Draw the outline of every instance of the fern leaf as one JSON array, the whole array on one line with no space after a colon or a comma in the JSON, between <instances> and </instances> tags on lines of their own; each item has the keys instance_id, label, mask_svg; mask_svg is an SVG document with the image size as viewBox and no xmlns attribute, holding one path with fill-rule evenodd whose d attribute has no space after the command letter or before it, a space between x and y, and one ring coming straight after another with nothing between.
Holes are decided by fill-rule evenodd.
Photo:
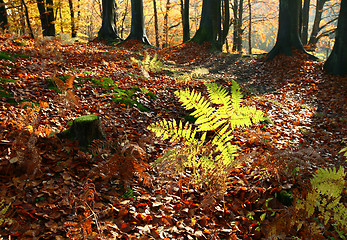
<instances>
[{"instance_id":1,"label":"fern leaf","mask_svg":"<svg viewBox=\"0 0 347 240\"><path fill-rule=\"evenodd\" d=\"M233 106L235 109L239 108L242 101L242 98L243 96L240 90L240 86L238 84L235 80L232 80L232 85L231 89L232 99Z\"/></svg>"},{"instance_id":2,"label":"fern leaf","mask_svg":"<svg viewBox=\"0 0 347 240\"><path fill-rule=\"evenodd\" d=\"M210 106L209 102L199 93L194 90L190 92L187 88L186 90L182 90L178 91L175 92L176 95L182 103L182 105L186 110L196 109L191 115L195 117L206 116L210 115L215 110L214 108Z\"/></svg>"},{"instance_id":3,"label":"fern leaf","mask_svg":"<svg viewBox=\"0 0 347 240\"><path fill-rule=\"evenodd\" d=\"M231 98L228 94L227 90L226 89L222 87L217 87L219 86L215 83L205 83L205 85L207 88L209 96L209 100L210 99L212 103L224 106L228 106L231 105Z\"/></svg>"}]
</instances>

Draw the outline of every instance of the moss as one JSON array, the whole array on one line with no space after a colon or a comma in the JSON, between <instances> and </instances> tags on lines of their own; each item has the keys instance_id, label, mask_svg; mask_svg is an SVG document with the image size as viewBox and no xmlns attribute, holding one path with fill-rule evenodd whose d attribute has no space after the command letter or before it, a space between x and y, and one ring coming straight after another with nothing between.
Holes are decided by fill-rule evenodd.
<instances>
[{"instance_id":1,"label":"moss","mask_svg":"<svg viewBox=\"0 0 347 240\"><path fill-rule=\"evenodd\" d=\"M135 86L130 89L122 89L118 87L114 87L114 98L111 100L117 104L122 104L128 107L133 107L133 106L137 107L140 111L146 112L150 110L142 104L135 100L133 98L136 93L141 92L147 94L145 95L153 99L157 98L156 97L155 94L146 89Z\"/></svg>"},{"instance_id":2,"label":"moss","mask_svg":"<svg viewBox=\"0 0 347 240\"><path fill-rule=\"evenodd\" d=\"M9 93L8 92L8 91L0 87L0 97L7 98L13 97L13 95Z\"/></svg>"},{"instance_id":3,"label":"moss","mask_svg":"<svg viewBox=\"0 0 347 240\"><path fill-rule=\"evenodd\" d=\"M94 121L98 119L98 116L96 115L90 114L92 115L86 115L78 117L74 119L74 122L84 124L82 123L90 122Z\"/></svg>"},{"instance_id":4,"label":"moss","mask_svg":"<svg viewBox=\"0 0 347 240\"><path fill-rule=\"evenodd\" d=\"M0 52L0 59L8 60L13 61L14 60L10 55L10 54L2 52Z\"/></svg>"},{"instance_id":5,"label":"moss","mask_svg":"<svg viewBox=\"0 0 347 240\"><path fill-rule=\"evenodd\" d=\"M99 86L105 89L107 89L111 88L111 86L115 85L113 80L110 78L104 77L100 79L96 78L92 78L91 81L93 82L94 86Z\"/></svg>"},{"instance_id":6,"label":"moss","mask_svg":"<svg viewBox=\"0 0 347 240\"><path fill-rule=\"evenodd\" d=\"M11 60L9 61L14 61L14 58L30 58L30 56L21 54L13 54L2 52L0 52L0 59Z\"/></svg>"},{"instance_id":7,"label":"moss","mask_svg":"<svg viewBox=\"0 0 347 240\"><path fill-rule=\"evenodd\" d=\"M2 78L0 78L0 82L3 83L11 82L15 82L17 80L12 79Z\"/></svg>"}]
</instances>

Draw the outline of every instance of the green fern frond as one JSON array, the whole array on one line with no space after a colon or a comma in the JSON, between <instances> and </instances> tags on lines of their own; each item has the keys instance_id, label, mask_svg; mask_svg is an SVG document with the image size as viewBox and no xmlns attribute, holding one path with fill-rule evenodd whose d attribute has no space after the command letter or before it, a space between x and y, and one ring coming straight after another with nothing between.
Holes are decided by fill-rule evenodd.
<instances>
[{"instance_id":1,"label":"green fern frond","mask_svg":"<svg viewBox=\"0 0 347 240\"><path fill-rule=\"evenodd\" d=\"M197 92L194 90L191 91L188 89L184 90L180 90L175 92L176 95L182 103L182 106L187 110L196 109L191 115L197 118L201 117L202 116L207 117L212 114L215 110L212 106L211 108L209 101L206 100L201 94L202 93Z\"/></svg>"},{"instance_id":2,"label":"green fern frond","mask_svg":"<svg viewBox=\"0 0 347 240\"><path fill-rule=\"evenodd\" d=\"M240 90L240 87L235 80L232 80L232 84L231 91L232 97L233 107L236 109L240 107L242 101L243 95Z\"/></svg>"},{"instance_id":3,"label":"green fern frond","mask_svg":"<svg viewBox=\"0 0 347 240\"><path fill-rule=\"evenodd\" d=\"M195 183L199 183L203 182L207 184L220 182L224 186L229 171L233 165L237 150L237 146L232 145L231 141L233 137L233 130L238 127L245 127L263 120L263 113L254 108L244 107L241 106L242 98L239 85L233 80L232 93L232 98L228 93L226 89L217 85L216 83L206 83L208 94L208 100L200 93L194 90L190 91L189 89L176 91L175 93L182 105L187 110L194 110L190 115L198 119L195 122L198 128L194 128L189 124L184 124L181 122L162 120L152 124L147 128L164 140L169 138L172 143L181 140L184 144L172 150L166 152L164 156L165 160L160 159L160 162L164 162L167 166L176 161L181 171L186 167L190 168ZM207 132L214 131L214 137L206 142ZM197 138L197 132L202 132L201 138Z\"/></svg>"},{"instance_id":4,"label":"green fern frond","mask_svg":"<svg viewBox=\"0 0 347 240\"><path fill-rule=\"evenodd\" d=\"M205 85L207 88L208 94L210 99L212 103L219 105L226 106L231 106L232 102L231 103L231 98L229 95L227 90L221 86L217 87L219 86L215 83L205 83Z\"/></svg>"},{"instance_id":5,"label":"green fern frond","mask_svg":"<svg viewBox=\"0 0 347 240\"><path fill-rule=\"evenodd\" d=\"M331 196L334 198L340 196L343 190L344 186L344 179L346 175L344 168L340 167L341 168L337 171L335 167L334 168L322 169L322 168L318 170L311 180L311 184L313 188L317 189L318 192L322 195L326 195ZM342 179L343 181L340 180Z\"/></svg>"}]
</instances>

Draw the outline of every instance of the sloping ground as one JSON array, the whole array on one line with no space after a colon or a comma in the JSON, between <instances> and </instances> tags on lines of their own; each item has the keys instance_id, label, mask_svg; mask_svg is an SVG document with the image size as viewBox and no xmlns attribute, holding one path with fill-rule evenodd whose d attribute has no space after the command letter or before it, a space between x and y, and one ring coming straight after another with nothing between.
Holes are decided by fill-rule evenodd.
<instances>
[{"instance_id":1,"label":"sloping ground","mask_svg":"<svg viewBox=\"0 0 347 240\"><path fill-rule=\"evenodd\" d=\"M117 47L107 46L97 43L63 45L57 41L35 41L3 35L0 39L0 66L1 72L0 99L0 199L4 200L0 210L12 205L0 215L0 235L6 239L260 239L273 234L279 236L297 236L303 239L318 239L323 236L338 239L338 232L328 223L320 233L311 232L308 223L298 231L295 226L282 229L275 223L290 226L289 222L297 213L291 205L290 197L280 197L285 193L292 194L296 199L308 191L310 176L320 167L345 165L345 160L339 152L346 144L346 82L346 78L329 76L322 71L322 63L308 61L302 56L280 57L271 62L263 62L259 60L241 60L231 56L213 54L207 51L208 47L192 43L161 50L143 46L133 42L127 42ZM147 129L149 124L159 119L182 119L188 114L179 105L173 93L177 89L189 87L204 91L203 81L216 81L226 86L231 85L231 79L237 79L246 95L244 104L263 110L271 119L272 123L262 123L247 129L239 129L234 132L234 143L240 147L238 159L245 160L241 167L233 169L230 175L227 190L223 195L211 197L212 190L194 189L185 183L185 178L159 177L157 169L148 167L169 145L154 139ZM75 117L91 113L99 115L103 121L108 139L107 143L94 142L89 153L79 151L75 143L60 140L49 135L67 128ZM163 70L155 73L145 69L141 62L146 56L145 51L153 57L157 52L158 58L167 63ZM191 74L198 65L208 68L209 72ZM118 95L131 98L128 102L115 100ZM346 189L340 202L346 203ZM309 222L316 217L322 217L316 214L306 221Z\"/></svg>"}]
</instances>

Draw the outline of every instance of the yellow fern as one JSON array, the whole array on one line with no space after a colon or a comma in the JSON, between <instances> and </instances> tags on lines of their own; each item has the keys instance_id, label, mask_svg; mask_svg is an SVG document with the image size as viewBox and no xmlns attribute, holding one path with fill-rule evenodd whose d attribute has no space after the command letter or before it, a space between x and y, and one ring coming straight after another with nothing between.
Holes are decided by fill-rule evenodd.
<instances>
[{"instance_id":1,"label":"yellow fern","mask_svg":"<svg viewBox=\"0 0 347 240\"><path fill-rule=\"evenodd\" d=\"M237 150L237 146L231 144L233 130L237 127L249 126L250 124L258 122L264 119L263 113L255 109L241 106L242 98L239 85L233 80L232 93L231 97L225 88L219 86L215 83L206 83L209 99L207 99L200 93L194 90L184 90L176 91L175 93L186 110L195 110L190 114L197 119L195 123L198 127L194 128L187 122L184 126L182 122L162 120L152 124L147 128L164 140L168 139L175 143L179 141L183 141L183 146L165 154L165 159L179 159L179 161L185 158L184 166L193 168L193 173L200 179L204 176L209 176L214 174L227 175L225 171L232 163ZM206 142L207 131L214 131L214 137Z\"/></svg>"}]
</instances>

